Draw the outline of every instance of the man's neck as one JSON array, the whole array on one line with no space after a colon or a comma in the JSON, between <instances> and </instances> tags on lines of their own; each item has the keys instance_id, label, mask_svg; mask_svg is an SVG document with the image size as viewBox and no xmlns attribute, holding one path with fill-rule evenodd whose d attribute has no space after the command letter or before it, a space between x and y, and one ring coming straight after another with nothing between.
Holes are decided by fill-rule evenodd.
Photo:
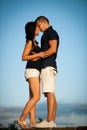
<instances>
[{"instance_id":1,"label":"man's neck","mask_svg":"<svg viewBox=\"0 0 87 130\"><path fill-rule=\"evenodd\" d=\"M46 30L50 27L50 23L49 25L48 23L45 29Z\"/></svg>"}]
</instances>

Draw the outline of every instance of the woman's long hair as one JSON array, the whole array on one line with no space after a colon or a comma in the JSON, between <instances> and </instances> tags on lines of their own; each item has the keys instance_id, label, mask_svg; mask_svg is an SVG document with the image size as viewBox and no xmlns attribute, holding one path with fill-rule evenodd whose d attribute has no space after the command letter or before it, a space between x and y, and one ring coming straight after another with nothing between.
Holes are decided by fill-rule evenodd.
<instances>
[{"instance_id":1,"label":"woman's long hair","mask_svg":"<svg viewBox=\"0 0 87 130\"><path fill-rule=\"evenodd\" d=\"M35 36L36 23L34 22L28 22L25 26L26 39L26 43L27 42L30 40L32 40L32 43Z\"/></svg>"}]
</instances>

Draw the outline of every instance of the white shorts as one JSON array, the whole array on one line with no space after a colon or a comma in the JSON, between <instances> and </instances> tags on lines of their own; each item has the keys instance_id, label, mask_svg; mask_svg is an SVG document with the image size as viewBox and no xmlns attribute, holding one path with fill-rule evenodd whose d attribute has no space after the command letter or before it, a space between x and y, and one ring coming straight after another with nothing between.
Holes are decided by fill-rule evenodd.
<instances>
[{"instance_id":1,"label":"white shorts","mask_svg":"<svg viewBox=\"0 0 87 130\"><path fill-rule=\"evenodd\" d=\"M32 77L39 77L40 75L40 71L39 70L30 68L31 69L26 69L25 72L25 76L26 80L27 80Z\"/></svg>"},{"instance_id":2,"label":"white shorts","mask_svg":"<svg viewBox=\"0 0 87 130\"><path fill-rule=\"evenodd\" d=\"M48 93L49 92L54 93L55 83L55 81L56 71L54 67L47 67L41 70L42 87L42 92L44 93Z\"/></svg>"}]
</instances>

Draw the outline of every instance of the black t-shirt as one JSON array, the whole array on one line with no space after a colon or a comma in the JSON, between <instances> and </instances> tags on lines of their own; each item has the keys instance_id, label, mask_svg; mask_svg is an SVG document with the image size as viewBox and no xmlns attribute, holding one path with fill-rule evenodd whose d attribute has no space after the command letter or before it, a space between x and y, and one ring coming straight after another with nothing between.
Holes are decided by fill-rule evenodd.
<instances>
[{"instance_id":1,"label":"black t-shirt","mask_svg":"<svg viewBox=\"0 0 87 130\"><path fill-rule=\"evenodd\" d=\"M49 41L52 40L57 40L58 43L57 48L58 50L59 42L59 38L58 34L52 27L51 25L47 30L46 29L43 35L42 34L41 43L41 50L44 51L48 50L50 46L49 45ZM56 60L57 54L57 53L54 54L48 57L43 59L42 62L43 69L44 68L50 66L55 68L57 70Z\"/></svg>"},{"instance_id":2,"label":"black t-shirt","mask_svg":"<svg viewBox=\"0 0 87 130\"><path fill-rule=\"evenodd\" d=\"M40 71L41 69L41 59L40 59L36 61L34 61L28 60L26 66L26 68L31 68L36 69ZM38 46L34 46L30 53L31 56L32 54L32 52L38 53L41 52L41 48L37 45Z\"/></svg>"}]
</instances>

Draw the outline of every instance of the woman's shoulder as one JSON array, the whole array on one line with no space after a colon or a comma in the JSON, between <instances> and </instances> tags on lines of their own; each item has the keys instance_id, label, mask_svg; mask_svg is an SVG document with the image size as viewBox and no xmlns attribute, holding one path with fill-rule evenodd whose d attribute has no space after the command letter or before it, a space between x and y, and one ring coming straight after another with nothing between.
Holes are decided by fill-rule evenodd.
<instances>
[{"instance_id":1,"label":"woman's shoulder","mask_svg":"<svg viewBox=\"0 0 87 130\"><path fill-rule=\"evenodd\" d=\"M26 41L25 46L25 47L30 48L31 47L32 49L32 41L30 40L28 41Z\"/></svg>"},{"instance_id":2,"label":"woman's shoulder","mask_svg":"<svg viewBox=\"0 0 87 130\"><path fill-rule=\"evenodd\" d=\"M32 44L33 43L32 40L29 40L25 43L28 44Z\"/></svg>"}]
</instances>

